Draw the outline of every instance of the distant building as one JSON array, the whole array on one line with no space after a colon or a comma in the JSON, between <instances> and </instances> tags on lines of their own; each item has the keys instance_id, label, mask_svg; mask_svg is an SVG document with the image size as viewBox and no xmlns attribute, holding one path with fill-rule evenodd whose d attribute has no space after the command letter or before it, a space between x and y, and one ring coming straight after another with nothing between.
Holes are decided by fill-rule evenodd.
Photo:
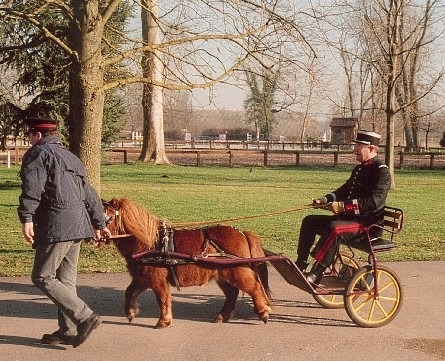
<instances>
[{"instance_id":1,"label":"distant building","mask_svg":"<svg viewBox=\"0 0 445 361\"><path fill-rule=\"evenodd\" d=\"M225 135L227 140L239 139L246 140L249 133L253 140L256 138L256 130L254 124L249 124L245 122L245 111L239 110L197 109L182 111L180 109L173 111L169 110L164 112L164 135L166 140L200 139L211 136L215 139L220 139ZM304 115L300 113L291 111L274 114L275 122L269 135L271 140L276 140L283 141L282 135L284 135L284 141L299 141L301 136ZM132 139L143 130L142 111L136 113L127 119L127 126L120 134L120 139ZM326 128L328 122L319 122L314 119L305 119L305 126L309 126L305 135L313 138L322 135Z\"/></svg>"},{"instance_id":2,"label":"distant building","mask_svg":"<svg viewBox=\"0 0 445 361\"><path fill-rule=\"evenodd\" d=\"M330 124L331 132L331 143L337 144L346 143L352 143L356 136L358 128L358 118L333 118Z\"/></svg>"}]
</instances>

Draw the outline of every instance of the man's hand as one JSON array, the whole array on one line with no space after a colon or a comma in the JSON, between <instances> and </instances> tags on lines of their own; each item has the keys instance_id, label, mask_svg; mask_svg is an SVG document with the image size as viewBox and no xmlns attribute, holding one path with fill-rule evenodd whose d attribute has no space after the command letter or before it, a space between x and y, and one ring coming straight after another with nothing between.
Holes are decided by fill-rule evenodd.
<instances>
[{"instance_id":1,"label":"man's hand","mask_svg":"<svg viewBox=\"0 0 445 361\"><path fill-rule=\"evenodd\" d=\"M329 210L335 214L339 214L344 212L344 202L339 201L335 201L333 202L328 204L326 208L328 210Z\"/></svg>"},{"instance_id":2,"label":"man's hand","mask_svg":"<svg viewBox=\"0 0 445 361\"><path fill-rule=\"evenodd\" d=\"M311 203L315 206L322 206L327 205L327 198L325 197L324 197L317 199L313 199L313 203Z\"/></svg>"},{"instance_id":3,"label":"man's hand","mask_svg":"<svg viewBox=\"0 0 445 361\"><path fill-rule=\"evenodd\" d=\"M95 238L96 240L107 239L111 237L111 233L109 229L106 227L100 230L95 230Z\"/></svg>"},{"instance_id":4,"label":"man's hand","mask_svg":"<svg viewBox=\"0 0 445 361\"><path fill-rule=\"evenodd\" d=\"M32 245L34 242L34 238L33 240L34 235L34 231L33 222L29 222L27 223L22 223L22 234L26 241Z\"/></svg>"}]
</instances>

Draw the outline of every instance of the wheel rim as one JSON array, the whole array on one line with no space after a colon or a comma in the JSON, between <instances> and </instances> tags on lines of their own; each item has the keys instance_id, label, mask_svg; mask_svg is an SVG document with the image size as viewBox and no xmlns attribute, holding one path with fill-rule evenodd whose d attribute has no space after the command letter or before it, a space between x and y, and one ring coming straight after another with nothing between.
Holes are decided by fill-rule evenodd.
<instances>
[{"instance_id":1,"label":"wheel rim","mask_svg":"<svg viewBox=\"0 0 445 361\"><path fill-rule=\"evenodd\" d=\"M345 306L348 313L352 320L358 324L365 327L378 327L387 323L393 319L399 310L402 302L402 291L398 277L393 271L386 267L380 266L377 269L378 298L376 297L374 276L372 267L368 266L360 269L350 281L347 288L344 298Z\"/></svg>"}]
</instances>

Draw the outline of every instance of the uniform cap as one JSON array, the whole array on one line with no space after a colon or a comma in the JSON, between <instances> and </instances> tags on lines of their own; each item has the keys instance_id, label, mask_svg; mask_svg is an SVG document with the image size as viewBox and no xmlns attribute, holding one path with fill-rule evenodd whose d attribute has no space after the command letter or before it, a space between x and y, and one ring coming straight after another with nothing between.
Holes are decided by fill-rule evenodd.
<instances>
[{"instance_id":1,"label":"uniform cap","mask_svg":"<svg viewBox=\"0 0 445 361\"><path fill-rule=\"evenodd\" d=\"M358 130L357 135L357 136L354 142L363 144L370 145L378 146L380 141L381 135L374 132L364 131L366 130Z\"/></svg>"},{"instance_id":2,"label":"uniform cap","mask_svg":"<svg viewBox=\"0 0 445 361\"><path fill-rule=\"evenodd\" d=\"M28 131L32 131L34 130L41 131L53 131L57 130L57 121L52 119L44 118L28 118L24 120L28 127Z\"/></svg>"}]
</instances>

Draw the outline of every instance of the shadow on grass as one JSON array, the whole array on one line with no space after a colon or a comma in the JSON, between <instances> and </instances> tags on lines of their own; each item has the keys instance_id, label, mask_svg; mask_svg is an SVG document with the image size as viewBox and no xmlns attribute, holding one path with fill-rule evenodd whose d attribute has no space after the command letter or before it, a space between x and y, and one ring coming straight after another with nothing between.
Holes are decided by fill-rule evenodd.
<instances>
[{"instance_id":1,"label":"shadow on grass","mask_svg":"<svg viewBox=\"0 0 445 361\"><path fill-rule=\"evenodd\" d=\"M20 189L21 187L21 183L18 181L3 181L5 182L0 182L0 191L4 190L8 191L9 190L13 190Z\"/></svg>"}]
</instances>

